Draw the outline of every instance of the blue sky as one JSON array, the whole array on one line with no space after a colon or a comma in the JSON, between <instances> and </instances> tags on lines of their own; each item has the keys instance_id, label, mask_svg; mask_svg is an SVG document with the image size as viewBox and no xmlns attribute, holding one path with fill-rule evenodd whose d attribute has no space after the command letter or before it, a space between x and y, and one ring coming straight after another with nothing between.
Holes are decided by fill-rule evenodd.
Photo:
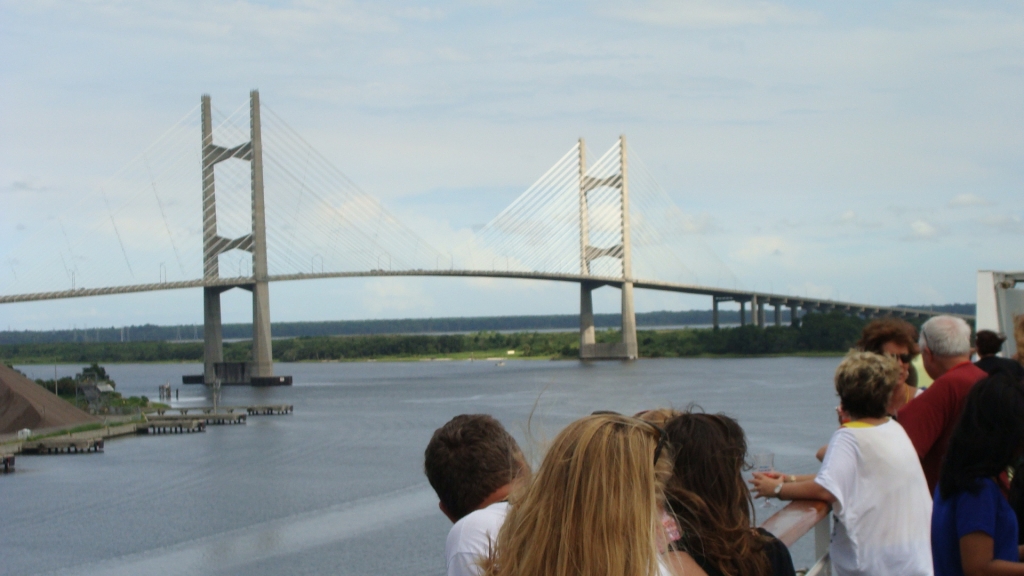
<instances>
[{"instance_id":1,"label":"blue sky","mask_svg":"<svg viewBox=\"0 0 1024 576\"><path fill-rule=\"evenodd\" d=\"M374 194L429 241L486 224L583 136L601 151L623 133L676 204L702 225L701 240L726 264L740 287L885 304L973 302L977 269L1021 269L1024 238L1024 6L1019 2L723 2L684 0L574 3L488 2L0 2L0 215L0 258L39 222L106 180L209 93L221 109L232 111L259 87L263 101L369 194ZM574 313L578 305L575 286L476 280L377 279L283 284L272 287L273 319L290 320L549 313ZM0 329L194 322L201 319L201 294L190 291L0 306ZM708 308L706 299L639 292L638 310ZM249 319L247 292L225 298L225 322ZM606 288L596 306L612 311L618 294Z\"/></svg>"}]
</instances>

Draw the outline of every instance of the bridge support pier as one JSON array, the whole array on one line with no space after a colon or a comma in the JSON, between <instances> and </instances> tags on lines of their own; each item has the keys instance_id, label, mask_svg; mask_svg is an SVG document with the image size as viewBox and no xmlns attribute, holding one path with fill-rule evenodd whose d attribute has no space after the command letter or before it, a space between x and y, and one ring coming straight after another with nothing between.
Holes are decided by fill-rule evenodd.
<instances>
[{"instance_id":1,"label":"bridge support pier","mask_svg":"<svg viewBox=\"0 0 1024 576\"><path fill-rule=\"evenodd\" d=\"M621 341L612 343L597 343L593 317L592 291L603 284L585 281L581 283L580 326L580 360L615 359L631 360L638 358L638 351L631 265L630 220L627 168L627 151L625 137L620 135L619 146L620 173L615 175L603 177L590 176L587 171L585 141L581 138L578 145L579 188L580 254L581 276L591 276L590 265L593 260L604 257L616 258L621 261L622 278L621 293ZM598 188L618 188L620 195L620 216L621 244L610 247L597 247L590 245L588 192Z\"/></svg>"},{"instance_id":2,"label":"bridge support pier","mask_svg":"<svg viewBox=\"0 0 1024 576\"><path fill-rule=\"evenodd\" d=\"M774 305L774 325L777 327L781 326L781 314L782 304L775 302Z\"/></svg>"},{"instance_id":3,"label":"bridge support pier","mask_svg":"<svg viewBox=\"0 0 1024 576\"><path fill-rule=\"evenodd\" d=\"M746 301L739 301L739 322L741 327L746 325Z\"/></svg>"},{"instance_id":4,"label":"bridge support pier","mask_svg":"<svg viewBox=\"0 0 1024 576\"><path fill-rule=\"evenodd\" d=\"M719 330L719 301L717 296L713 296L712 299L713 303L712 314L712 324L713 330Z\"/></svg>"},{"instance_id":5,"label":"bridge support pier","mask_svg":"<svg viewBox=\"0 0 1024 576\"><path fill-rule=\"evenodd\" d=\"M592 291L598 286L592 283L585 282L580 284L580 357L585 358L588 351L592 349L596 342L595 335L595 328L593 312Z\"/></svg>"},{"instance_id":6,"label":"bridge support pier","mask_svg":"<svg viewBox=\"0 0 1024 576\"><path fill-rule=\"evenodd\" d=\"M223 289L219 287L207 287L203 289L204 297L204 367L203 382L209 384L214 383L217 377L216 365L223 362L223 337L220 295Z\"/></svg>"}]
</instances>

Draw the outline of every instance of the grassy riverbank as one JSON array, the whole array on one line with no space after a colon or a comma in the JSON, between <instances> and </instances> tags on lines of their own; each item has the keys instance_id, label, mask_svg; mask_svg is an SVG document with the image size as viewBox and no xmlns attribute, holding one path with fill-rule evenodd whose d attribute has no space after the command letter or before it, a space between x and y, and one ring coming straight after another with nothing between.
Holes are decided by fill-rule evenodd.
<instances>
[{"instance_id":1,"label":"grassy riverbank","mask_svg":"<svg viewBox=\"0 0 1024 576\"><path fill-rule=\"evenodd\" d=\"M578 332L548 333L525 332L513 333L480 332L473 334L438 335L389 335L324 337L306 337L274 340L274 360L288 362L313 361L406 360L437 358L467 359L471 358L508 357L508 351L514 350L516 358L574 358L578 356ZM865 321L838 313L806 315L799 327L786 326L761 329L751 326L721 329L643 330L638 333L639 352L642 357L738 356L837 353L845 352L858 337ZM0 344L0 361L12 364L94 363L202 362L202 344L197 342L155 342ZM250 357L251 343L244 341L224 344L226 361L246 361ZM607 330L597 333L598 342L616 341L619 337L618 331Z\"/></svg>"}]
</instances>

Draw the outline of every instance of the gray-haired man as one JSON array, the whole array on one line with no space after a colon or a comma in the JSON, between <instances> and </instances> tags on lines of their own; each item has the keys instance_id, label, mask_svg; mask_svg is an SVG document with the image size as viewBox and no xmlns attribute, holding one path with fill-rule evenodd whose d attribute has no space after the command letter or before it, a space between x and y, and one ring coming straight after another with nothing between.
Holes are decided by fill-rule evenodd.
<instances>
[{"instance_id":1,"label":"gray-haired man","mask_svg":"<svg viewBox=\"0 0 1024 576\"><path fill-rule=\"evenodd\" d=\"M951 316L935 316L922 325L919 343L925 368L928 373L935 381L924 393L900 409L897 419L909 436L921 460L922 467L930 489L934 495L940 472L942 459L947 449L950 436L962 410L964 401L971 388L988 375L971 362L971 328L963 319Z\"/></svg>"}]
</instances>

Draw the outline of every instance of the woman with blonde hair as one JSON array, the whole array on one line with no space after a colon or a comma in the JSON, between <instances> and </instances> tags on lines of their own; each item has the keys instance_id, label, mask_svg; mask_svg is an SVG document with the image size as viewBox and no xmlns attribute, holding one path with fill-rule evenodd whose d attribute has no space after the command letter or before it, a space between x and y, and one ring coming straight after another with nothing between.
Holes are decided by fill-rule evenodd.
<instances>
[{"instance_id":1,"label":"woman with blonde hair","mask_svg":"<svg viewBox=\"0 0 1024 576\"><path fill-rule=\"evenodd\" d=\"M527 486L516 493L491 555L484 564L484 574L491 576L654 576L661 574L705 574L685 555L680 553L660 554L659 545L667 543L662 517L664 480L671 471L665 436L657 426L639 419L611 413L596 413L569 424L554 440L538 470Z\"/></svg>"}]
</instances>

